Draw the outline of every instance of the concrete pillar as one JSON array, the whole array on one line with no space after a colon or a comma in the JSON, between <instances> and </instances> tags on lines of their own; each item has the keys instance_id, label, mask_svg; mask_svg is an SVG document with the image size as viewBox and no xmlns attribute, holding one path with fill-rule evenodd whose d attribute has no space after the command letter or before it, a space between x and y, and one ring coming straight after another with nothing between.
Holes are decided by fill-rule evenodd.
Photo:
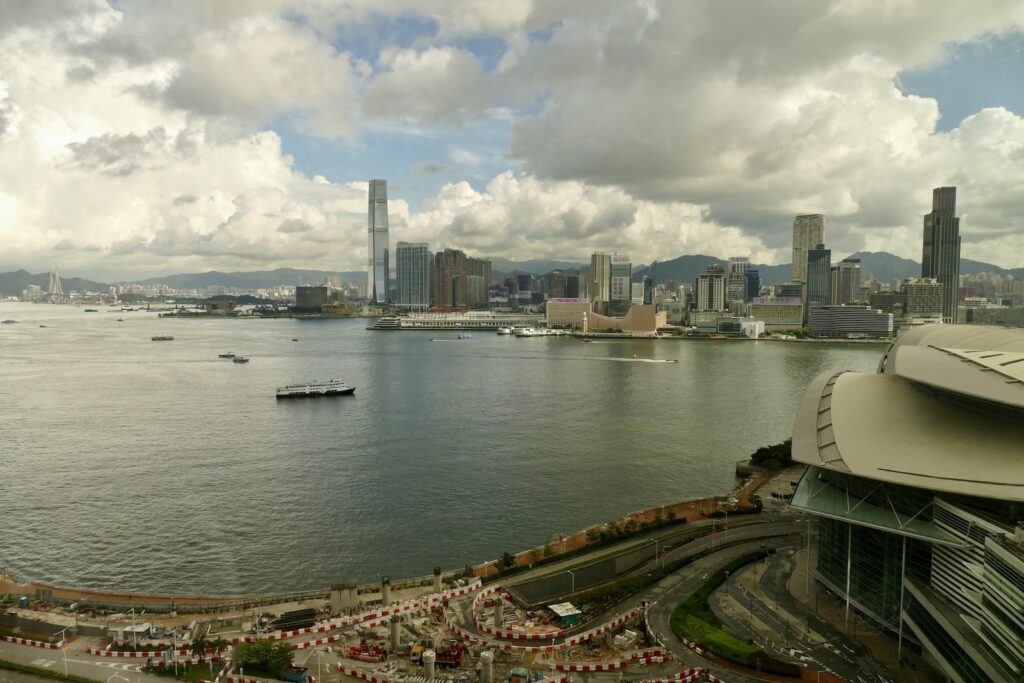
<instances>
[{"instance_id":1,"label":"concrete pillar","mask_svg":"<svg viewBox=\"0 0 1024 683\"><path fill-rule=\"evenodd\" d=\"M494 628L503 628L503 598L499 592L494 608Z\"/></svg>"},{"instance_id":2,"label":"concrete pillar","mask_svg":"<svg viewBox=\"0 0 1024 683\"><path fill-rule=\"evenodd\" d=\"M441 568L440 566L435 566L433 572L433 593L439 593L442 591Z\"/></svg>"},{"instance_id":3,"label":"concrete pillar","mask_svg":"<svg viewBox=\"0 0 1024 683\"><path fill-rule=\"evenodd\" d=\"M387 606L391 604L390 587L390 577L384 576L381 583L381 587L382 605Z\"/></svg>"},{"instance_id":4,"label":"concrete pillar","mask_svg":"<svg viewBox=\"0 0 1024 683\"><path fill-rule=\"evenodd\" d=\"M494 653L489 650L481 651L480 658L480 683L492 683L493 679L493 667Z\"/></svg>"},{"instance_id":5,"label":"concrete pillar","mask_svg":"<svg viewBox=\"0 0 1024 683\"><path fill-rule=\"evenodd\" d=\"M423 653L422 657L424 665L424 673L428 681L434 680L435 674L435 667L436 653L432 650L427 650Z\"/></svg>"},{"instance_id":6,"label":"concrete pillar","mask_svg":"<svg viewBox=\"0 0 1024 683\"><path fill-rule=\"evenodd\" d=\"M390 644L392 655L398 652L400 645L400 619L397 615L390 618Z\"/></svg>"}]
</instances>

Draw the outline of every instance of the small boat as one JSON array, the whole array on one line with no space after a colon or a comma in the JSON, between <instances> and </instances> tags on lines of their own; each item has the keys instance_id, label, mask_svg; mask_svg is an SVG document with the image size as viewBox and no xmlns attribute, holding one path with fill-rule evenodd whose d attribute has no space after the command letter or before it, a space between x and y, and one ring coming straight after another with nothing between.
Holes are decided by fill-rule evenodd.
<instances>
[{"instance_id":1,"label":"small boat","mask_svg":"<svg viewBox=\"0 0 1024 683\"><path fill-rule=\"evenodd\" d=\"M19 321L9 319L7 320L0 321L0 324L17 324L18 322Z\"/></svg>"},{"instance_id":2,"label":"small boat","mask_svg":"<svg viewBox=\"0 0 1024 683\"><path fill-rule=\"evenodd\" d=\"M117 320L118 322L122 322L123 320L123 318L118 318Z\"/></svg>"},{"instance_id":3,"label":"small boat","mask_svg":"<svg viewBox=\"0 0 1024 683\"><path fill-rule=\"evenodd\" d=\"M592 340L587 338L583 338L582 340L581 338L581 342L586 343L592 343Z\"/></svg>"},{"instance_id":4,"label":"small boat","mask_svg":"<svg viewBox=\"0 0 1024 683\"><path fill-rule=\"evenodd\" d=\"M634 353L633 355L632 353L632 358L635 359L639 359L638 355Z\"/></svg>"},{"instance_id":5,"label":"small boat","mask_svg":"<svg viewBox=\"0 0 1024 683\"><path fill-rule=\"evenodd\" d=\"M45 328L48 327L44 324L42 324L38 326L41 328Z\"/></svg>"},{"instance_id":6,"label":"small boat","mask_svg":"<svg viewBox=\"0 0 1024 683\"><path fill-rule=\"evenodd\" d=\"M154 336L150 338L153 341L167 341L174 340L174 336Z\"/></svg>"},{"instance_id":7,"label":"small boat","mask_svg":"<svg viewBox=\"0 0 1024 683\"><path fill-rule=\"evenodd\" d=\"M239 364L247 363L251 360L247 357L243 356L232 356L232 362Z\"/></svg>"},{"instance_id":8,"label":"small boat","mask_svg":"<svg viewBox=\"0 0 1024 683\"><path fill-rule=\"evenodd\" d=\"M300 340L297 338L292 338L291 341L293 342L297 342Z\"/></svg>"},{"instance_id":9,"label":"small boat","mask_svg":"<svg viewBox=\"0 0 1024 683\"><path fill-rule=\"evenodd\" d=\"M84 309L84 312L89 313L94 313L99 311L96 309Z\"/></svg>"},{"instance_id":10,"label":"small boat","mask_svg":"<svg viewBox=\"0 0 1024 683\"><path fill-rule=\"evenodd\" d=\"M220 358L227 359L232 359L236 357L234 353L226 352L228 353L224 353L218 354L219 359Z\"/></svg>"},{"instance_id":11,"label":"small boat","mask_svg":"<svg viewBox=\"0 0 1024 683\"><path fill-rule=\"evenodd\" d=\"M356 387L348 386L340 378L324 381L313 381L308 383L288 385L277 387L276 392L276 398L300 398L345 395L350 395L354 393Z\"/></svg>"},{"instance_id":12,"label":"small boat","mask_svg":"<svg viewBox=\"0 0 1024 683\"><path fill-rule=\"evenodd\" d=\"M513 331L511 327L500 327L496 329L498 335L511 335Z\"/></svg>"}]
</instances>

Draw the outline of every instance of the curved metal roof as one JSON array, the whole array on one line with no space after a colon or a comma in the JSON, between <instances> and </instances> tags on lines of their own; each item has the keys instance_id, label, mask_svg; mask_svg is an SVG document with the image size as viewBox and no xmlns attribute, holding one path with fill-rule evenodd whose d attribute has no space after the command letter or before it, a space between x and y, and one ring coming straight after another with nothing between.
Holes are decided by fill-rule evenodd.
<instances>
[{"instance_id":1,"label":"curved metal roof","mask_svg":"<svg viewBox=\"0 0 1024 683\"><path fill-rule=\"evenodd\" d=\"M879 370L884 374L899 376L914 382L979 401L997 403L1024 409L1024 330L972 325L928 325L909 331L900 337L887 352Z\"/></svg>"},{"instance_id":2,"label":"curved metal roof","mask_svg":"<svg viewBox=\"0 0 1024 683\"><path fill-rule=\"evenodd\" d=\"M793 432L793 456L798 462L871 479L950 493L1024 502L1024 422L965 406L935 394L926 387L898 376L854 373L825 374L812 381L799 408Z\"/></svg>"}]
</instances>

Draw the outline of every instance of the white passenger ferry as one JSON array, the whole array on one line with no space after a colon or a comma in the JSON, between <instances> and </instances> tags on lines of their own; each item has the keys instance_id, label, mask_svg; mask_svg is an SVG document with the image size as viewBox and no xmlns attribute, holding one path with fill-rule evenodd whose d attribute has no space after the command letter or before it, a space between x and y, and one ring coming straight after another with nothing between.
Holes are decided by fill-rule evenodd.
<instances>
[{"instance_id":1,"label":"white passenger ferry","mask_svg":"<svg viewBox=\"0 0 1024 683\"><path fill-rule=\"evenodd\" d=\"M349 395L354 393L355 387L347 386L340 378L324 381L315 381L304 384L296 384L277 387L276 394L277 398L319 397L324 396Z\"/></svg>"}]
</instances>

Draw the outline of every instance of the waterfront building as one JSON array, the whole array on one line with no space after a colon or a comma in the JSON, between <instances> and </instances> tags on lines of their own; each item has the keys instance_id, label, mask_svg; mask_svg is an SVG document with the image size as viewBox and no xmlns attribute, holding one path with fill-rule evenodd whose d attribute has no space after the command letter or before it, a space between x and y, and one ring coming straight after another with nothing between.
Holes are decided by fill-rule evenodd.
<instances>
[{"instance_id":1,"label":"waterfront building","mask_svg":"<svg viewBox=\"0 0 1024 683\"><path fill-rule=\"evenodd\" d=\"M909 650L916 651L952 681L974 683L1024 681L1024 471L1020 459L1024 416L1024 331L959 325L927 325L904 332L882 356L878 373L830 372L812 380L799 407L793 431L793 458L807 466L790 504L819 518L813 578L844 601L846 619L854 609L879 625L895 639L898 657Z\"/></svg>"},{"instance_id":2,"label":"waterfront building","mask_svg":"<svg viewBox=\"0 0 1024 683\"><path fill-rule=\"evenodd\" d=\"M825 248L823 244L819 244L807 252L806 285L806 306L807 312L805 319L809 318L810 311L816 307L830 305L832 300L831 250Z\"/></svg>"},{"instance_id":3,"label":"waterfront building","mask_svg":"<svg viewBox=\"0 0 1024 683\"><path fill-rule=\"evenodd\" d=\"M459 312L429 312L379 318L370 329L391 330L495 330L502 327L536 327L541 325L544 316L532 314L498 314L487 311L463 311Z\"/></svg>"},{"instance_id":4,"label":"waterfront building","mask_svg":"<svg viewBox=\"0 0 1024 683\"><path fill-rule=\"evenodd\" d=\"M823 306L811 308L809 312L808 325L816 337L891 337L894 330L893 314L880 311L869 306L849 305L851 306Z\"/></svg>"},{"instance_id":5,"label":"waterfront building","mask_svg":"<svg viewBox=\"0 0 1024 683\"><path fill-rule=\"evenodd\" d=\"M427 310L430 305L431 283L431 256L428 243L409 243L399 241L396 246L396 276L397 290L396 303L399 307L416 310Z\"/></svg>"},{"instance_id":6,"label":"waterfront building","mask_svg":"<svg viewBox=\"0 0 1024 683\"><path fill-rule=\"evenodd\" d=\"M727 266L726 297L726 301L750 301L746 298L747 286L746 272L750 269L750 261L749 257L729 257Z\"/></svg>"},{"instance_id":7,"label":"waterfront building","mask_svg":"<svg viewBox=\"0 0 1024 683\"><path fill-rule=\"evenodd\" d=\"M605 303L609 301L611 280L611 263L612 255L606 252L594 252L591 257L589 288L591 302Z\"/></svg>"},{"instance_id":8,"label":"waterfront building","mask_svg":"<svg viewBox=\"0 0 1024 683\"><path fill-rule=\"evenodd\" d=\"M924 216L922 267L922 277L936 279L943 287L943 321L949 323L956 322L957 307L960 299L959 292L959 281L961 240L959 226L959 219L956 215L956 187L940 187L933 190L933 202L932 211Z\"/></svg>"},{"instance_id":9,"label":"waterfront building","mask_svg":"<svg viewBox=\"0 0 1024 683\"><path fill-rule=\"evenodd\" d=\"M862 302L861 293L861 259L847 258L839 262L836 267L836 280L832 303L838 305Z\"/></svg>"},{"instance_id":10,"label":"waterfront building","mask_svg":"<svg viewBox=\"0 0 1024 683\"><path fill-rule=\"evenodd\" d=\"M625 316L620 317L603 315L591 312L587 313L587 322L584 331L595 332L619 332L632 336L651 337L656 335L658 329L667 326L667 314L663 311L658 311L655 305L631 305Z\"/></svg>"},{"instance_id":11,"label":"waterfront building","mask_svg":"<svg viewBox=\"0 0 1024 683\"><path fill-rule=\"evenodd\" d=\"M752 300L750 308L750 317L764 321L766 331L778 331L801 328L803 324L804 305L800 296L794 297L756 297Z\"/></svg>"},{"instance_id":12,"label":"waterfront building","mask_svg":"<svg viewBox=\"0 0 1024 683\"><path fill-rule=\"evenodd\" d=\"M607 304L607 313L611 316L621 316L626 314L632 304L632 293L631 289L632 269L630 256L622 254L612 254L611 259L609 297Z\"/></svg>"},{"instance_id":13,"label":"waterfront building","mask_svg":"<svg viewBox=\"0 0 1024 683\"><path fill-rule=\"evenodd\" d=\"M465 260L466 274L466 302L469 307L474 308L486 307L489 302L489 288L492 276L492 264L490 260L468 256Z\"/></svg>"},{"instance_id":14,"label":"waterfront building","mask_svg":"<svg viewBox=\"0 0 1024 683\"><path fill-rule=\"evenodd\" d=\"M792 263L792 281L796 283L807 283L808 252L819 244L825 244L825 219L823 214L802 214L795 217L793 224Z\"/></svg>"},{"instance_id":15,"label":"waterfront building","mask_svg":"<svg viewBox=\"0 0 1024 683\"><path fill-rule=\"evenodd\" d=\"M468 306L467 259L464 251L453 249L446 249L434 255L434 305L440 308L464 308Z\"/></svg>"},{"instance_id":16,"label":"waterfront building","mask_svg":"<svg viewBox=\"0 0 1024 683\"><path fill-rule=\"evenodd\" d=\"M778 283L773 286L773 292L774 296L788 298L796 297L802 300L805 298L805 285L802 283L789 282L791 283Z\"/></svg>"},{"instance_id":17,"label":"waterfront building","mask_svg":"<svg viewBox=\"0 0 1024 683\"><path fill-rule=\"evenodd\" d=\"M390 267L389 252L389 230L386 180L371 180L369 184L368 205L368 257L367 296L372 304L385 304L388 300Z\"/></svg>"},{"instance_id":18,"label":"waterfront building","mask_svg":"<svg viewBox=\"0 0 1024 683\"><path fill-rule=\"evenodd\" d=\"M558 298L549 298L545 304L547 326L551 328L576 329L582 330L586 328L587 322L587 315L591 309L589 300L585 298L575 298L562 297Z\"/></svg>"},{"instance_id":19,"label":"waterfront building","mask_svg":"<svg viewBox=\"0 0 1024 683\"><path fill-rule=\"evenodd\" d=\"M696 311L721 311L726 309L725 286L725 276L722 266L715 264L707 265L706 272L699 274L694 286L694 291L696 299Z\"/></svg>"}]
</instances>

